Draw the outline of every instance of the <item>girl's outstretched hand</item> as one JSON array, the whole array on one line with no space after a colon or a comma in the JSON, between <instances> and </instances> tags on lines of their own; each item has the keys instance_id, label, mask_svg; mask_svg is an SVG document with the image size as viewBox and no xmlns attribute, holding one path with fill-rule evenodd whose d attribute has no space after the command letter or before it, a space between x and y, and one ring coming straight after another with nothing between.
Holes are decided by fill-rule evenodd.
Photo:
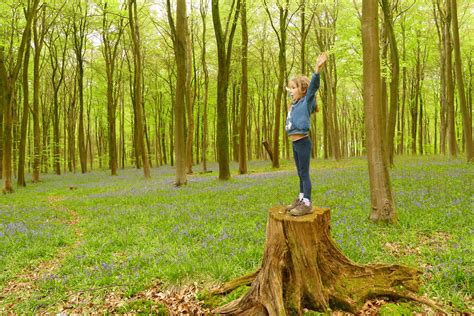
<instances>
[{"instance_id":1,"label":"girl's outstretched hand","mask_svg":"<svg viewBox=\"0 0 474 316\"><path fill-rule=\"evenodd\" d=\"M325 52L321 54L318 57L316 64L316 73L319 73L320 68L326 63L328 56L329 55Z\"/></svg>"}]
</instances>

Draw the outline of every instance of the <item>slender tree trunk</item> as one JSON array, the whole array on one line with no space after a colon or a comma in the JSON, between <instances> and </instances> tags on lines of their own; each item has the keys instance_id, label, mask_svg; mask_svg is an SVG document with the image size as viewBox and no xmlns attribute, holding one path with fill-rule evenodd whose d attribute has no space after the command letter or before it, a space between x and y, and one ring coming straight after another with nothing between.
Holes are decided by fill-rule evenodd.
<instances>
[{"instance_id":1,"label":"slender tree trunk","mask_svg":"<svg viewBox=\"0 0 474 316\"><path fill-rule=\"evenodd\" d=\"M79 12L75 12L73 25L74 33L74 47L77 63L77 80L79 101L78 144L79 155L82 173L87 173L87 156L85 140L84 123L84 59L86 36L85 32L87 24L87 7L85 8L85 12L83 12L84 8L79 4L77 7L79 8ZM78 18L77 14L81 15Z\"/></svg>"},{"instance_id":2,"label":"slender tree trunk","mask_svg":"<svg viewBox=\"0 0 474 316\"><path fill-rule=\"evenodd\" d=\"M418 142L419 152L422 156L424 153L424 145L423 141L424 133L423 125L424 115L423 94L421 92L422 87L420 83L419 88L420 92L419 93L419 106L420 104L419 110L419 114L418 133Z\"/></svg>"},{"instance_id":3,"label":"slender tree trunk","mask_svg":"<svg viewBox=\"0 0 474 316\"><path fill-rule=\"evenodd\" d=\"M27 29L27 41L24 59L23 64L22 82L23 92L23 111L22 115L20 139L19 152L18 175L17 182L18 186L26 187L25 174L25 161L26 147L29 110L29 88L28 75L29 65L30 51L31 29Z\"/></svg>"},{"instance_id":4,"label":"slender tree trunk","mask_svg":"<svg viewBox=\"0 0 474 316\"><path fill-rule=\"evenodd\" d=\"M192 44L191 25L186 22L185 36L186 36L185 46L186 70L186 81L185 86L186 92L185 96L186 96L185 102L186 106L187 126L186 145L186 174L193 174L192 165L193 167L193 150L194 128L193 102L192 89L193 74L192 71L192 61L193 57Z\"/></svg>"},{"instance_id":5,"label":"slender tree trunk","mask_svg":"<svg viewBox=\"0 0 474 316\"><path fill-rule=\"evenodd\" d=\"M25 48L27 44L28 35L32 22L37 10L39 0L33 0L32 3L28 2L28 8L26 11L26 24L22 34L21 43L17 53L17 57L14 63L9 74L7 72L4 59L4 51L3 47L0 47L0 80L3 92L7 97L3 102L3 126L4 130L0 132L3 132L2 172L3 188L4 193L13 193L12 178L12 149L13 141L12 136L13 124L12 119L13 111L13 107L15 100L15 91L16 83L22 63L25 52Z\"/></svg>"},{"instance_id":6,"label":"slender tree trunk","mask_svg":"<svg viewBox=\"0 0 474 316\"><path fill-rule=\"evenodd\" d=\"M175 186L181 186L187 184L186 169L186 160L185 125L186 95L187 73L187 69L190 65L187 64L187 58L186 54L187 48L187 38L186 33L188 28L186 14L186 5L185 0L178 0L176 7L176 27L173 21L171 11L170 0L167 1L168 17L169 22L172 32L173 40L174 44L175 58L177 66L176 93L176 98L174 110L175 122L174 132L175 146L176 173Z\"/></svg>"},{"instance_id":7,"label":"slender tree trunk","mask_svg":"<svg viewBox=\"0 0 474 316\"><path fill-rule=\"evenodd\" d=\"M451 11L452 15L453 42L454 44L456 76L458 85L458 90L459 96L460 106L463 122L463 128L465 143L466 157L468 162L472 162L474 159L474 153L472 141L472 118L469 111L468 111L464 86L462 70L462 61L461 56L459 34L459 30L457 14L457 4L456 0L450 0Z\"/></svg>"},{"instance_id":8,"label":"slender tree trunk","mask_svg":"<svg viewBox=\"0 0 474 316\"><path fill-rule=\"evenodd\" d=\"M53 43L49 43L49 49L52 75L51 73L51 83L53 91L53 147L54 170L57 175L61 175L60 156L60 140L59 129L60 125L59 100L59 91L65 75L65 70L67 45L65 43L62 49L62 56L58 57L57 46ZM35 43L39 43L35 47L35 76L38 76L35 79L37 85L39 85L39 64L40 52L44 29L42 31L42 37L38 38L35 28ZM57 34L54 41L57 41L62 34ZM65 42L67 42L68 34L66 31L65 38ZM59 79L56 78L59 74Z\"/></svg>"},{"instance_id":9,"label":"slender tree trunk","mask_svg":"<svg viewBox=\"0 0 474 316\"><path fill-rule=\"evenodd\" d=\"M447 102L447 128L449 151L451 157L456 157L456 146L455 123L454 96L452 61L452 43L450 30L451 24L452 14L451 9L451 5L448 3L446 7L447 8L446 13L445 33L446 65L446 80Z\"/></svg>"},{"instance_id":10,"label":"slender tree trunk","mask_svg":"<svg viewBox=\"0 0 474 316\"><path fill-rule=\"evenodd\" d=\"M390 48L391 77L390 90L390 105L386 130L386 137L388 148L388 156L390 165L393 165L394 161L394 154L395 150L394 141L396 120L396 116L398 109L399 79L399 54L395 34L393 28L393 20L388 0L382 0L382 6L384 17L385 25L389 42Z\"/></svg>"},{"instance_id":11,"label":"slender tree trunk","mask_svg":"<svg viewBox=\"0 0 474 316\"><path fill-rule=\"evenodd\" d=\"M231 118L232 122L230 128L231 128L230 135L231 135L232 151L233 160L238 163L238 151L239 153L238 144L239 137L238 132L239 128L238 127L238 121L239 111L238 106L239 102L239 98L238 93L239 95L238 83L234 81L232 84L232 95L231 114Z\"/></svg>"},{"instance_id":12,"label":"slender tree trunk","mask_svg":"<svg viewBox=\"0 0 474 316\"><path fill-rule=\"evenodd\" d=\"M438 45L440 68L439 67L440 73L440 131L440 153L446 154L446 147L447 115L447 103L446 86L447 88L446 79L446 47L445 49L446 41L445 37L446 35L445 30L445 26L446 20L440 5L439 0L435 1L437 2L433 2L433 14L437 30L438 38Z\"/></svg>"},{"instance_id":13,"label":"slender tree trunk","mask_svg":"<svg viewBox=\"0 0 474 316\"><path fill-rule=\"evenodd\" d=\"M385 71L382 70L381 78L382 98L382 118L383 126L382 126L384 153L385 153L385 158L389 163L389 156L387 136L388 116L388 96L387 87L388 75L385 75ZM388 63L387 59L389 42L386 26L385 16L383 13L381 17L382 21L380 26L381 30L380 34L381 56L381 65L387 65Z\"/></svg>"},{"instance_id":14,"label":"slender tree trunk","mask_svg":"<svg viewBox=\"0 0 474 316\"><path fill-rule=\"evenodd\" d=\"M203 108L203 126L202 139L202 157L203 171L206 172L207 170L207 158L208 138L209 140L208 131L208 99L209 81L209 77L206 60L206 16L207 8L206 1L201 1L201 15L203 27L202 40L202 55L201 57L204 76L204 85Z\"/></svg>"},{"instance_id":15,"label":"slender tree trunk","mask_svg":"<svg viewBox=\"0 0 474 316\"><path fill-rule=\"evenodd\" d=\"M121 141L120 139L121 147L121 169L125 169L126 152L125 141L125 104L124 100L125 94L123 88L120 93L120 109L121 113L120 132L121 137L120 135Z\"/></svg>"},{"instance_id":16,"label":"slender tree trunk","mask_svg":"<svg viewBox=\"0 0 474 316\"><path fill-rule=\"evenodd\" d=\"M4 120L4 110L6 107L6 103L8 99L7 87L8 83L8 77L5 66L4 61L4 48L0 46L0 134L3 137L0 137L0 179L3 179L3 154L4 140L3 136L4 126L3 122Z\"/></svg>"},{"instance_id":17,"label":"slender tree trunk","mask_svg":"<svg viewBox=\"0 0 474 316\"><path fill-rule=\"evenodd\" d=\"M330 64L328 68L332 69L331 82L329 87L331 98L331 111L332 119L331 117L332 127L332 145L334 158L337 160L341 159L342 154L341 153L341 143L340 130L338 121L337 108L337 81L338 83L337 75L337 71L336 67L337 67L335 56L328 57L334 61Z\"/></svg>"},{"instance_id":18,"label":"slender tree trunk","mask_svg":"<svg viewBox=\"0 0 474 316\"><path fill-rule=\"evenodd\" d=\"M241 11L242 44L241 68L242 68L241 92L241 96L240 100L241 102L240 121L240 130L239 137L240 135L239 146L239 174L247 174L247 133L248 99L248 64L247 60L248 52L248 40L247 17L247 0L242 0Z\"/></svg>"},{"instance_id":19,"label":"slender tree trunk","mask_svg":"<svg viewBox=\"0 0 474 316\"><path fill-rule=\"evenodd\" d=\"M103 9L102 29L103 51L106 63L107 87L107 109L108 131L109 159L109 167L111 171L111 175L117 175L118 165L118 160L116 128L116 122L117 98L116 96L118 87L114 80L120 40L123 32L122 22L122 18L116 23L112 23L108 21L107 2L106 2ZM114 35L109 29L116 29L116 33Z\"/></svg>"},{"instance_id":20,"label":"slender tree trunk","mask_svg":"<svg viewBox=\"0 0 474 316\"><path fill-rule=\"evenodd\" d=\"M151 178L150 170L150 166L147 147L145 143L144 131L144 117L142 101L142 79L143 75L142 70L142 58L139 28L138 22L137 5L136 0L128 0L128 6L129 22L131 33L133 50L134 60L134 80L135 84L134 89L134 105L136 116L136 124L135 128L137 129L137 139L138 149L141 155L145 178Z\"/></svg>"},{"instance_id":21,"label":"slender tree trunk","mask_svg":"<svg viewBox=\"0 0 474 316\"><path fill-rule=\"evenodd\" d=\"M301 22L300 35L301 39L300 58L300 70L301 74L303 74L307 73L306 58L306 40L312 24L315 12L314 10L312 14L307 27L306 24L306 0L302 0L301 3Z\"/></svg>"},{"instance_id":22,"label":"slender tree trunk","mask_svg":"<svg viewBox=\"0 0 474 316\"><path fill-rule=\"evenodd\" d=\"M33 119L33 136L34 148L33 167L32 182L35 183L40 180L41 146L40 118L39 107L39 88L40 80L39 76L40 62L40 49L42 45L42 41L38 37L37 23L37 19L35 19L33 28L34 34L35 46L34 50L33 81L33 109L32 113Z\"/></svg>"},{"instance_id":23,"label":"slender tree trunk","mask_svg":"<svg viewBox=\"0 0 474 316\"><path fill-rule=\"evenodd\" d=\"M219 165L219 179L224 180L230 179L229 158L229 145L228 124L227 93L229 82L230 63L232 50L232 45L240 9L240 0L233 0L231 13L230 11L227 21L232 23L229 36L227 33L223 33L221 23L219 8L219 0L212 0L212 15L217 45L218 65L217 88L217 150ZM230 21L235 3L237 3L236 9L233 17L233 21Z\"/></svg>"},{"instance_id":24,"label":"slender tree trunk","mask_svg":"<svg viewBox=\"0 0 474 316\"><path fill-rule=\"evenodd\" d=\"M286 49L287 29L289 21L288 18L288 11L289 1L287 0L284 7L280 4L278 5L279 13L279 31L273 24L272 16L265 1L265 7L273 28L278 39L279 46L278 65L279 63L278 84L275 105L275 124L273 132L273 155L272 164L273 168L279 168L280 166L279 160L280 152L280 118L282 97L286 71Z\"/></svg>"},{"instance_id":25,"label":"slender tree trunk","mask_svg":"<svg viewBox=\"0 0 474 316\"><path fill-rule=\"evenodd\" d=\"M362 33L363 55L364 92L365 114L365 122L367 139L366 143L368 159L372 210L370 216L370 220L377 222L396 222L397 218L391 190L390 179L384 153L382 128L381 89L379 46L378 29L378 9L376 1L368 0L363 0L362 9Z\"/></svg>"},{"instance_id":26,"label":"slender tree trunk","mask_svg":"<svg viewBox=\"0 0 474 316\"><path fill-rule=\"evenodd\" d=\"M402 72L402 88L401 107L399 121L398 119L399 125L399 129L398 133L400 141L397 152L400 154L404 154L405 130L405 112L406 106L407 84L407 71L406 67L403 67ZM406 61L406 36L405 17L402 17L401 23L402 37L402 59Z\"/></svg>"}]
</instances>

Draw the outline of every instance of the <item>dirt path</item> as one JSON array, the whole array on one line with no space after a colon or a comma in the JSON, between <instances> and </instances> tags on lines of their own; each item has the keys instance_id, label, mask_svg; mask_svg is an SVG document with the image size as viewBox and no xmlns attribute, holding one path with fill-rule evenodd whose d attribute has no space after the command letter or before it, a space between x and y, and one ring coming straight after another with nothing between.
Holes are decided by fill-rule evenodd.
<instances>
[{"instance_id":1,"label":"dirt path","mask_svg":"<svg viewBox=\"0 0 474 316\"><path fill-rule=\"evenodd\" d=\"M48 196L48 202L50 207L59 212L62 212L68 214L69 219L63 222L64 224L69 225L73 230L75 234L75 241L71 244L58 248L56 255L54 258L40 262L36 265L28 266L22 270L19 274L9 281L0 293L0 300L13 298L14 302L8 304L4 307L0 307L0 312L11 311L19 303L29 300L37 289L36 282L45 276L52 275L58 270L65 258L71 251L79 246L82 234L78 224L80 219L76 212L67 208L61 204L62 198L58 196Z\"/></svg>"}]
</instances>

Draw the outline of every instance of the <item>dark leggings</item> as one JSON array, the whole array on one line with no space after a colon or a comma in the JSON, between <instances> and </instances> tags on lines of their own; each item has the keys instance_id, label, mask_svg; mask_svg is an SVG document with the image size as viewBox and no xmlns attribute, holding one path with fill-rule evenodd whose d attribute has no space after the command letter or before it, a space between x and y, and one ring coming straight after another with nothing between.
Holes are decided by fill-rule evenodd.
<instances>
[{"instance_id":1,"label":"dark leggings","mask_svg":"<svg viewBox=\"0 0 474 316\"><path fill-rule=\"evenodd\" d=\"M300 182L300 193L304 193L304 197L311 201L311 191L312 187L309 173L310 159L311 151L312 147L312 143L309 137L306 137L295 141L292 143L293 147L293 152L298 174Z\"/></svg>"}]
</instances>

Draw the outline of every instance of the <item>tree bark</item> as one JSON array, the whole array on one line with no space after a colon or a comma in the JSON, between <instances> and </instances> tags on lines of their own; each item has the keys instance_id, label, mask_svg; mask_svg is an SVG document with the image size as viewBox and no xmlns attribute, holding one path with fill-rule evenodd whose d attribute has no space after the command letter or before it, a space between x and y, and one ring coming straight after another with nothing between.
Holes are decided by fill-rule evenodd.
<instances>
[{"instance_id":1,"label":"tree bark","mask_svg":"<svg viewBox=\"0 0 474 316\"><path fill-rule=\"evenodd\" d=\"M280 166L279 160L280 152L279 144L280 142L280 118L283 89L285 83L286 65L286 52L287 28L289 23L288 14L289 0L286 0L284 8L281 4L278 5L279 13L279 24L278 29L273 25L272 15L269 10L266 1L264 1L266 11L270 20L273 29L277 37L279 45L278 63L279 67L278 80L278 85L276 93L275 106L275 115L274 113L275 123L273 133L273 155L272 164L273 168L279 168Z\"/></svg>"},{"instance_id":2,"label":"tree bark","mask_svg":"<svg viewBox=\"0 0 474 316\"><path fill-rule=\"evenodd\" d=\"M194 128L193 102L192 89L193 74L192 69L192 63L193 59L191 25L186 21L185 28L185 53L186 71L185 94L186 98L185 101L186 107L187 125L186 148L186 174L193 174L193 150ZM192 17L192 11L191 14Z\"/></svg>"},{"instance_id":3,"label":"tree bark","mask_svg":"<svg viewBox=\"0 0 474 316\"><path fill-rule=\"evenodd\" d=\"M396 120L396 116L398 109L399 81L399 56L397 44L393 26L393 20L390 6L388 0L382 0L382 10L383 10L385 26L389 42L390 50L391 75L390 92L390 104L388 117L386 131L386 136L388 151L388 156L390 165L393 165L394 161L394 154L395 150L394 141Z\"/></svg>"},{"instance_id":4,"label":"tree bark","mask_svg":"<svg viewBox=\"0 0 474 316\"><path fill-rule=\"evenodd\" d=\"M208 131L208 101L209 79L209 75L207 67L206 58L206 19L207 5L207 1L201 1L200 11L201 13L203 31L202 32L202 54L201 58L203 70L204 80L204 85L203 108L203 118L202 147L202 159L203 171L206 172L207 170L207 156L208 138L209 140Z\"/></svg>"},{"instance_id":5,"label":"tree bark","mask_svg":"<svg viewBox=\"0 0 474 316\"><path fill-rule=\"evenodd\" d=\"M18 186L26 187L25 174L25 165L26 147L27 133L29 110L29 87L28 76L29 64L30 52L31 28L27 30L27 41L24 59L23 64L22 83L23 95L23 110L21 124L20 140L19 151L18 174L17 182Z\"/></svg>"},{"instance_id":6,"label":"tree bark","mask_svg":"<svg viewBox=\"0 0 474 316\"><path fill-rule=\"evenodd\" d=\"M324 155L325 159L332 157L338 161L341 157L341 152L339 136L339 129L337 121L337 78L336 59L334 55L330 55L328 59L327 71L322 74L322 81L321 98L323 105L323 133ZM333 46L335 42L336 32L335 30L338 16L338 9L336 3L334 2L332 9L327 11L323 14L315 14L320 28L315 28L316 37L318 46L321 51L329 51Z\"/></svg>"},{"instance_id":7,"label":"tree bark","mask_svg":"<svg viewBox=\"0 0 474 316\"><path fill-rule=\"evenodd\" d=\"M86 12L82 12L83 8L79 3L78 7L80 16L77 18L77 12L74 13L74 20L73 24L74 34L74 50L76 55L77 65L77 79L79 100L78 145L79 155L82 173L87 173L87 153L85 141L84 122L84 58L86 38L85 32L87 24L87 6L85 9Z\"/></svg>"},{"instance_id":8,"label":"tree bark","mask_svg":"<svg viewBox=\"0 0 474 316\"><path fill-rule=\"evenodd\" d=\"M324 312L334 308L354 313L361 309L366 300L385 296L396 298L413 298L420 287L419 270L404 266L380 264L358 265L351 262L340 250L330 234L330 209L313 208L313 213L303 217L293 217L285 214L283 205L269 210L264 256L261 267L256 273L248 275L237 281L233 281L234 286L226 286L213 292L216 293L228 292L237 285L253 281L250 289L243 297L213 311L215 313L226 315L302 315L304 309Z\"/></svg>"},{"instance_id":9,"label":"tree bark","mask_svg":"<svg viewBox=\"0 0 474 316\"><path fill-rule=\"evenodd\" d=\"M433 14L435 22L437 28L438 40L438 45L440 68L439 76L440 76L440 143L440 153L446 154L446 142L447 120L447 99L446 90L447 86L446 81L446 47L445 49L446 41L445 26L446 20L445 16L442 11L439 0L435 1L437 2L433 2Z\"/></svg>"},{"instance_id":10,"label":"tree bark","mask_svg":"<svg viewBox=\"0 0 474 316\"><path fill-rule=\"evenodd\" d=\"M26 15L26 24L22 34L21 43L17 53L16 61L12 65L11 71L8 74L5 64L4 50L2 46L0 49L0 85L5 88L3 93L6 97L3 102L3 131L0 131L3 135L2 169L3 191L5 193L13 193L12 178L12 146L13 142L12 135L13 124L12 119L13 111L13 107L15 100L15 92L16 82L22 63L25 48L27 44L28 33L31 28L32 21L36 13L39 1L40 0L33 0L33 3L28 2L28 7Z\"/></svg>"},{"instance_id":11,"label":"tree bark","mask_svg":"<svg viewBox=\"0 0 474 316\"><path fill-rule=\"evenodd\" d=\"M230 180L229 157L228 112L227 101L227 94L229 82L230 63L232 50L232 45L240 9L240 0L232 0L232 8L228 16L226 25L228 25L233 15L233 19L229 34L227 34L228 28L224 33L222 29L219 8L219 0L212 0L212 15L217 45L218 65L217 88L217 139L216 143L217 147L217 155L219 163L219 180ZM237 3L235 13L233 13L234 9L235 3Z\"/></svg>"},{"instance_id":12,"label":"tree bark","mask_svg":"<svg viewBox=\"0 0 474 316\"><path fill-rule=\"evenodd\" d=\"M144 174L145 178L151 178L150 169L150 165L147 147L145 142L144 129L144 114L142 102L142 80L143 76L142 69L142 59L140 37L138 21L137 6L136 0L128 0L128 5L129 23L131 32L132 44L134 59L134 105L136 116L137 142L139 151L142 159Z\"/></svg>"},{"instance_id":13,"label":"tree bark","mask_svg":"<svg viewBox=\"0 0 474 316\"><path fill-rule=\"evenodd\" d=\"M378 29L378 13L377 2L370 0L363 0L362 13L362 32L363 54L363 69L364 93L363 93L365 113L366 144L368 160L371 197L371 207L370 220L377 222L381 221L393 223L397 221L396 213L391 190L390 179L384 153L382 126L383 123L381 119L382 115L381 85Z\"/></svg>"},{"instance_id":14,"label":"tree bark","mask_svg":"<svg viewBox=\"0 0 474 316\"><path fill-rule=\"evenodd\" d=\"M446 84L447 106L447 131L449 151L451 157L456 157L457 154L456 149L455 120L454 99L454 88L452 62L452 54L451 25L452 17L451 6L447 0L446 11L445 36L445 43L446 57L445 61L446 65L445 69L446 71Z\"/></svg>"},{"instance_id":15,"label":"tree bark","mask_svg":"<svg viewBox=\"0 0 474 316\"><path fill-rule=\"evenodd\" d=\"M178 0L176 8L176 27L172 18L170 0L167 1L168 18L172 33L175 54L175 58L177 66L176 91L176 95L174 111L175 117L174 129L175 149L176 173L175 186L181 186L187 183L186 169L187 165L187 158L185 138L185 121L187 82L187 69L190 65L187 64L187 58L186 54L187 48L187 38L186 33L188 28L186 14L186 5L184 0Z\"/></svg>"},{"instance_id":16,"label":"tree bark","mask_svg":"<svg viewBox=\"0 0 474 316\"><path fill-rule=\"evenodd\" d=\"M4 47L0 47L0 135L3 135L0 139L0 179L3 179L3 154L4 140L3 136L4 126L4 112L8 98L7 88L8 82L8 77L5 65L4 54Z\"/></svg>"},{"instance_id":17,"label":"tree bark","mask_svg":"<svg viewBox=\"0 0 474 316\"><path fill-rule=\"evenodd\" d=\"M247 174L247 136L248 102L248 60L247 62L248 54L248 39L247 16L247 0L242 0L241 11L242 44L241 66L242 70L241 89L240 88L241 96L240 100L241 102L239 140L239 174Z\"/></svg>"},{"instance_id":18,"label":"tree bark","mask_svg":"<svg viewBox=\"0 0 474 316\"><path fill-rule=\"evenodd\" d=\"M111 175L117 175L118 165L118 160L116 128L117 93L115 74L119 45L123 30L122 24L123 18L121 17L117 24L108 21L107 2L105 2L103 10L102 29L103 51L105 61L107 80L107 109L108 131L109 157L109 167L111 171ZM115 35L110 30L115 28Z\"/></svg>"},{"instance_id":19,"label":"tree bark","mask_svg":"<svg viewBox=\"0 0 474 316\"><path fill-rule=\"evenodd\" d=\"M456 0L450 0L452 18L453 40L455 56L455 60L456 78L457 78L460 106L463 122L463 128L465 143L466 157L468 162L472 162L474 159L474 153L472 141L472 118L468 111L464 86L462 70L462 61L461 56L459 34L459 30L457 14L457 4Z\"/></svg>"},{"instance_id":20,"label":"tree bark","mask_svg":"<svg viewBox=\"0 0 474 316\"><path fill-rule=\"evenodd\" d=\"M50 41L48 46L50 55L51 69L51 82L53 90L53 154L55 174L60 175L61 173L60 158L60 139L59 128L60 124L59 101L59 91L65 76L65 72L67 45L67 41L69 32L66 28L63 33L58 31L53 39L52 32L51 33ZM40 35L38 37L36 24L34 29L35 33L34 78L34 89L36 98L39 97L39 75L41 48L46 30L45 24L43 19L42 27ZM57 45L54 43L60 39L65 40L61 55L58 59ZM39 111L37 103L34 111ZM36 99L36 103L40 102ZM59 74L59 79L56 78Z\"/></svg>"}]
</instances>

